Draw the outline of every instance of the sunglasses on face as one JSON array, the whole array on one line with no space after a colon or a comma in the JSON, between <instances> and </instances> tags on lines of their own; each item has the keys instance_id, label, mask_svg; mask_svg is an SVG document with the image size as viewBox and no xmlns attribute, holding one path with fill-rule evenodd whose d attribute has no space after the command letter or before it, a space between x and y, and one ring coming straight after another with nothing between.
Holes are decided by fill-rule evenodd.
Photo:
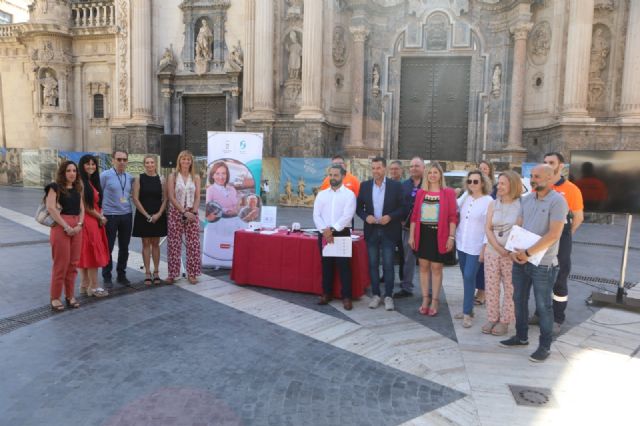
<instances>
[{"instance_id":1,"label":"sunglasses on face","mask_svg":"<svg viewBox=\"0 0 640 426\"><path fill-rule=\"evenodd\" d=\"M480 180L478 179L467 179L466 183L469 185L472 184L479 184L480 182Z\"/></svg>"},{"instance_id":2,"label":"sunglasses on face","mask_svg":"<svg viewBox=\"0 0 640 426\"><path fill-rule=\"evenodd\" d=\"M128 160L128 158L116 158L115 160L119 162L127 162Z\"/></svg>"}]
</instances>

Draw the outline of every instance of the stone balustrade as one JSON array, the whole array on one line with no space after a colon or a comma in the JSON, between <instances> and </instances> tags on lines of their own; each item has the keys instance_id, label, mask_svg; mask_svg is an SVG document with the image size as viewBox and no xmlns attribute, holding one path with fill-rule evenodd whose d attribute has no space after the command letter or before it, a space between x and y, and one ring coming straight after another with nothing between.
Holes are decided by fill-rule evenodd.
<instances>
[{"instance_id":1,"label":"stone balustrade","mask_svg":"<svg viewBox=\"0 0 640 426\"><path fill-rule=\"evenodd\" d=\"M18 29L19 29L21 25L19 24L8 24L4 25L0 25L0 38L7 37L14 37L18 35Z\"/></svg>"},{"instance_id":2,"label":"stone balustrade","mask_svg":"<svg viewBox=\"0 0 640 426\"><path fill-rule=\"evenodd\" d=\"M111 26L115 25L116 18L115 13L115 6L113 0L103 0L105 1L85 2L76 2L71 5L72 9L72 26L75 27L87 28L96 27Z\"/></svg>"}]
</instances>

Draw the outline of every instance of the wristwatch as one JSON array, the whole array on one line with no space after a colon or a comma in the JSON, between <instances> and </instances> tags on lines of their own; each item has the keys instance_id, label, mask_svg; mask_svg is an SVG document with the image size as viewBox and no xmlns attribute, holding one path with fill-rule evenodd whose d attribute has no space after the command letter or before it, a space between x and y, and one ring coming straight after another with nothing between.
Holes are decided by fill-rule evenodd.
<instances>
[{"instance_id":1,"label":"wristwatch","mask_svg":"<svg viewBox=\"0 0 640 426\"><path fill-rule=\"evenodd\" d=\"M82 221L78 221L80 222L77 222L77 225L82 227L83 226L83 222Z\"/></svg>"}]
</instances>

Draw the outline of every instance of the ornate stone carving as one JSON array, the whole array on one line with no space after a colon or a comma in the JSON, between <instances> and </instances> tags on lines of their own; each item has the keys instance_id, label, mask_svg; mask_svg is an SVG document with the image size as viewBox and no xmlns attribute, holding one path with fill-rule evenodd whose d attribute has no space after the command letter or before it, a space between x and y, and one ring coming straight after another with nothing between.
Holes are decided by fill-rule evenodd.
<instances>
[{"instance_id":1,"label":"ornate stone carving","mask_svg":"<svg viewBox=\"0 0 640 426\"><path fill-rule=\"evenodd\" d=\"M335 81L335 85L337 89L341 89L344 85L344 76L340 73L336 73L334 77Z\"/></svg>"},{"instance_id":2,"label":"ornate stone carving","mask_svg":"<svg viewBox=\"0 0 640 426\"><path fill-rule=\"evenodd\" d=\"M168 48L166 48L160 60L158 68L158 73L175 73L176 63L171 47Z\"/></svg>"},{"instance_id":3,"label":"ornate stone carving","mask_svg":"<svg viewBox=\"0 0 640 426\"><path fill-rule=\"evenodd\" d=\"M342 67L346 62L347 56L347 52L345 36L345 28L336 25L333 32L332 49L332 56L335 67Z\"/></svg>"},{"instance_id":4,"label":"ornate stone carving","mask_svg":"<svg viewBox=\"0 0 640 426\"><path fill-rule=\"evenodd\" d=\"M551 43L551 26L546 20L535 25L530 34L528 44L529 56L532 62L537 65L541 65L546 62Z\"/></svg>"},{"instance_id":5,"label":"ornate stone carving","mask_svg":"<svg viewBox=\"0 0 640 426\"><path fill-rule=\"evenodd\" d=\"M513 34L514 40L519 40L526 39L529 33L533 27L533 23L527 22L518 22L509 28L510 33Z\"/></svg>"},{"instance_id":6,"label":"ornate stone carving","mask_svg":"<svg viewBox=\"0 0 640 426\"><path fill-rule=\"evenodd\" d=\"M355 27L350 27L350 31L352 35L354 43L364 43L369 34L369 29L363 26L357 26Z\"/></svg>"},{"instance_id":7,"label":"ornate stone carving","mask_svg":"<svg viewBox=\"0 0 640 426\"><path fill-rule=\"evenodd\" d=\"M237 45L233 47L227 58L225 70L235 72L240 72L243 67L243 53L240 42L238 39Z\"/></svg>"},{"instance_id":8,"label":"ornate stone carving","mask_svg":"<svg viewBox=\"0 0 640 426\"><path fill-rule=\"evenodd\" d=\"M58 105L59 94L58 91L58 82L53 76L50 70L44 70L44 78L40 78L40 84L42 87L42 103L43 107L57 107Z\"/></svg>"},{"instance_id":9,"label":"ornate stone carving","mask_svg":"<svg viewBox=\"0 0 640 426\"><path fill-rule=\"evenodd\" d=\"M290 40L288 44L286 44L286 49L289 53L288 62L288 79L293 80L299 80L300 78L301 65L302 51L302 45L298 42L298 38L295 30L289 31L289 38Z\"/></svg>"},{"instance_id":10,"label":"ornate stone carving","mask_svg":"<svg viewBox=\"0 0 640 426\"><path fill-rule=\"evenodd\" d=\"M53 48L52 42L50 41L46 41L44 42L43 43L43 48L39 51L39 55L38 56L40 61L48 62L53 60L55 55Z\"/></svg>"},{"instance_id":11,"label":"ornate stone carving","mask_svg":"<svg viewBox=\"0 0 640 426\"><path fill-rule=\"evenodd\" d=\"M119 0L119 7L118 22L119 32L118 49L119 71L118 91L119 99L119 110L125 113L128 109L128 87L129 83L127 67L128 53L128 24L129 20L128 15L128 2L125 0Z\"/></svg>"},{"instance_id":12,"label":"ornate stone carving","mask_svg":"<svg viewBox=\"0 0 640 426\"><path fill-rule=\"evenodd\" d=\"M492 75L492 86L491 93L494 98L499 98L501 94L501 83L502 71L501 64L495 64Z\"/></svg>"},{"instance_id":13,"label":"ornate stone carving","mask_svg":"<svg viewBox=\"0 0 640 426\"><path fill-rule=\"evenodd\" d=\"M613 0L595 0L594 4L594 8L595 10L612 11L615 9L615 1Z\"/></svg>"},{"instance_id":14,"label":"ornate stone carving","mask_svg":"<svg viewBox=\"0 0 640 426\"><path fill-rule=\"evenodd\" d=\"M41 14L47 14L48 10L48 0L38 0L38 7Z\"/></svg>"},{"instance_id":15,"label":"ornate stone carving","mask_svg":"<svg viewBox=\"0 0 640 426\"><path fill-rule=\"evenodd\" d=\"M195 45L195 59L206 59L207 61L212 59L212 52L211 45L213 41L213 34L211 30L208 25L207 20L203 18L200 22L201 22L201 26L198 32Z\"/></svg>"},{"instance_id":16,"label":"ornate stone carving","mask_svg":"<svg viewBox=\"0 0 640 426\"><path fill-rule=\"evenodd\" d=\"M610 32L606 26L599 25L594 28L592 39L589 73L589 80L588 103L590 108L594 108L600 101L603 97L604 92L606 88L606 71L608 67L608 59L610 51Z\"/></svg>"},{"instance_id":17,"label":"ornate stone carving","mask_svg":"<svg viewBox=\"0 0 640 426\"><path fill-rule=\"evenodd\" d=\"M303 4L303 0L287 0L288 6L286 14L287 19L301 19L303 11L302 8Z\"/></svg>"},{"instance_id":18,"label":"ornate stone carving","mask_svg":"<svg viewBox=\"0 0 640 426\"><path fill-rule=\"evenodd\" d=\"M375 98L376 97L380 94L380 75L379 66L377 63L373 65L372 74L372 94Z\"/></svg>"},{"instance_id":19,"label":"ornate stone carving","mask_svg":"<svg viewBox=\"0 0 640 426\"><path fill-rule=\"evenodd\" d=\"M447 46L448 32L449 22L446 16L439 14L434 14L427 21L427 50L446 50Z\"/></svg>"}]
</instances>

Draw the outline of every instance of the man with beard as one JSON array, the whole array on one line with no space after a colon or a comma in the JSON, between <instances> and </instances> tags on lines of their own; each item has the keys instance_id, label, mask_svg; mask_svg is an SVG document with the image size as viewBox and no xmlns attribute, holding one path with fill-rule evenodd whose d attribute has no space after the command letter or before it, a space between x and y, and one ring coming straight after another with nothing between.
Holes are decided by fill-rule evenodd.
<instances>
[{"instance_id":1,"label":"man with beard","mask_svg":"<svg viewBox=\"0 0 640 426\"><path fill-rule=\"evenodd\" d=\"M540 328L539 348L528 358L533 362L542 362L549 358L553 324L552 299L553 286L559 270L557 256L559 243L568 211L567 203L562 196L551 188L555 172L550 166L542 164L536 166L531 172L531 186L535 192L521 200L523 228L542 237L535 244L526 248L519 248L511 254L514 264L512 269L516 323L516 335L499 343L505 347L519 347L528 345L528 301L532 286L539 318ZM530 257L542 250L546 250L538 266L528 262Z\"/></svg>"},{"instance_id":2,"label":"man with beard","mask_svg":"<svg viewBox=\"0 0 640 426\"><path fill-rule=\"evenodd\" d=\"M565 312L568 300L568 278L571 268L572 236L584 220L582 195L580 189L562 176L565 161L562 154L558 152L551 152L544 155L544 163L550 166L554 173L551 188L563 195L570 211L559 242L558 257L559 271L553 290L553 303L554 321L553 330L554 334L559 334L561 326L565 319ZM539 324L539 318L536 312L530 320L530 324Z\"/></svg>"},{"instance_id":3,"label":"man with beard","mask_svg":"<svg viewBox=\"0 0 640 426\"><path fill-rule=\"evenodd\" d=\"M328 244L332 244L334 237L350 237L350 227L356 208L356 195L342 184L347 172L342 166L333 164L329 170L329 179L330 187L319 192L314 203L313 218L316 228L320 231L319 242L322 266L322 279L323 293L318 304L325 305L331 301L333 292L333 286L334 266L337 266L341 282L341 293L344 310L352 310L352 275L350 265L350 258L344 257L326 257L322 255L323 240Z\"/></svg>"}]
</instances>

